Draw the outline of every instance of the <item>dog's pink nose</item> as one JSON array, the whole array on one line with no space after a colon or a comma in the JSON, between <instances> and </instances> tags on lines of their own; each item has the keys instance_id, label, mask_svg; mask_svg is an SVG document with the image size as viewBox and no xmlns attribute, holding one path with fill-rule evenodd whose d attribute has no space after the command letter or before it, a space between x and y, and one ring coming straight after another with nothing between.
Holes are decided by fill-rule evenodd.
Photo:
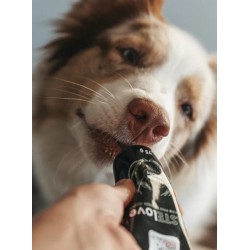
<instances>
[{"instance_id":1,"label":"dog's pink nose","mask_svg":"<svg viewBox=\"0 0 250 250\"><path fill-rule=\"evenodd\" d=\"M169 126L169 121L168 116L164 110L149 100L143 99L133 99L128 105L129 116L128 117L128 126L134 137L134 141L139 144L143 144L150 145L159 141L164 137L168 135L170 127Z\"/></svg>"}]
</instances>

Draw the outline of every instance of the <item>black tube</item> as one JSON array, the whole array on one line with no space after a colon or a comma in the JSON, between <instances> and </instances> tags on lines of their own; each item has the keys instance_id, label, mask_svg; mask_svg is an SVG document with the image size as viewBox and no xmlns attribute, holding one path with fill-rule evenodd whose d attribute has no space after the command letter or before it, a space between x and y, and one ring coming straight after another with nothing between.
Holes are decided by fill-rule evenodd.
<instances>
[{"instance_id":1,"label":"black tube","mask_svg":"<svg viewBox=\"0 0 250 250\"><path fill-rule=\"evenodd\" d=\"M169 181L163 171L160 163L156 156L152 153L151 149L144 146L135 145L135 146L126 147L115 159L114 164L114 171L115 183L121 179L126 178L132 179L137 190L135 195L132 201L125 210L123 223L126 228L130 231L137 241L140 247L144 250L190 250L191 248L190 244L174 193Z\"/></svg>"}]
</instances>

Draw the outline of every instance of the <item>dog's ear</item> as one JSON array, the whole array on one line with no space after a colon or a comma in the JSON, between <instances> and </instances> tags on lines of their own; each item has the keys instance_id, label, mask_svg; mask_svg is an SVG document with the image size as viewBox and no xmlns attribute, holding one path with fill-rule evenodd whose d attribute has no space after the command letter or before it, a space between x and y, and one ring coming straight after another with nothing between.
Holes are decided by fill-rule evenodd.
<instances>
[{"instance_id":1,"label":"dog's ear","mask_svg":"<svg viewBox=\"0 0 250 250\"><path fill-rule=\"evenodd\" d=\"M150 0L151 10L155 16L161 19L163 19L162 12L162 10L165 0Z\"/></svg>"}]
</instances>

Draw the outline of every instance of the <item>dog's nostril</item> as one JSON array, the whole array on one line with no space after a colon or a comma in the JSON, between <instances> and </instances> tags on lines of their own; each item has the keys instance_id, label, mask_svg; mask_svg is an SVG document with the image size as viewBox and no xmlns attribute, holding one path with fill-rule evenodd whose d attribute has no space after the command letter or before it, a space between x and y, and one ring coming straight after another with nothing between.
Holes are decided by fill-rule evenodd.
<instances>
[{"instance_id":1,"label":"dog's nostril","mask_svg":"<svg viewBox=\"0 0 250 250\"><path fill-rule=\"evenodd\" d=\"M140 112L134 115L137 120L137 121L144 122L147 120L148 116L145 112Z\"/></svg>"},{"instance_id":2,"label":"dog's nostril","mask_svg":"<svg viewBox=\"0 0 250 250\"><path fill-rule=\"evenodd\" d=\"M152 131L155 137L156 136L160 136L164 137L168 135L169 131L169 126L167 124L164 124L157 126L154 128L153 127L153 131Z\"/></svg>"}]
</instances>

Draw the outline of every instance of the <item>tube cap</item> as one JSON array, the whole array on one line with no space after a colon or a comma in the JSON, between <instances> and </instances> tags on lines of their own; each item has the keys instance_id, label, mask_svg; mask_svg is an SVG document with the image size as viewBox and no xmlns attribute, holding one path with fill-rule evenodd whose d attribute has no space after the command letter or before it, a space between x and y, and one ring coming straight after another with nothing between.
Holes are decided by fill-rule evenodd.
<instances>
[{"instance_id":1,"label":"tube cap","mask_svg":"<svg viewBox=\"0 0 250 250\"><path fill-rule=\"evenodd\" d=\"M149 160L153 159L154 160L160 164L158 159L157 158L153 153L149 147L138 145L133 145L128 147L127 147L120 152L116 157L114 161L113 167L115 182L119 181L120 179L129 178L128 174L130 166L136 161L143 159Z\"/></svg>"}]
</instances>

